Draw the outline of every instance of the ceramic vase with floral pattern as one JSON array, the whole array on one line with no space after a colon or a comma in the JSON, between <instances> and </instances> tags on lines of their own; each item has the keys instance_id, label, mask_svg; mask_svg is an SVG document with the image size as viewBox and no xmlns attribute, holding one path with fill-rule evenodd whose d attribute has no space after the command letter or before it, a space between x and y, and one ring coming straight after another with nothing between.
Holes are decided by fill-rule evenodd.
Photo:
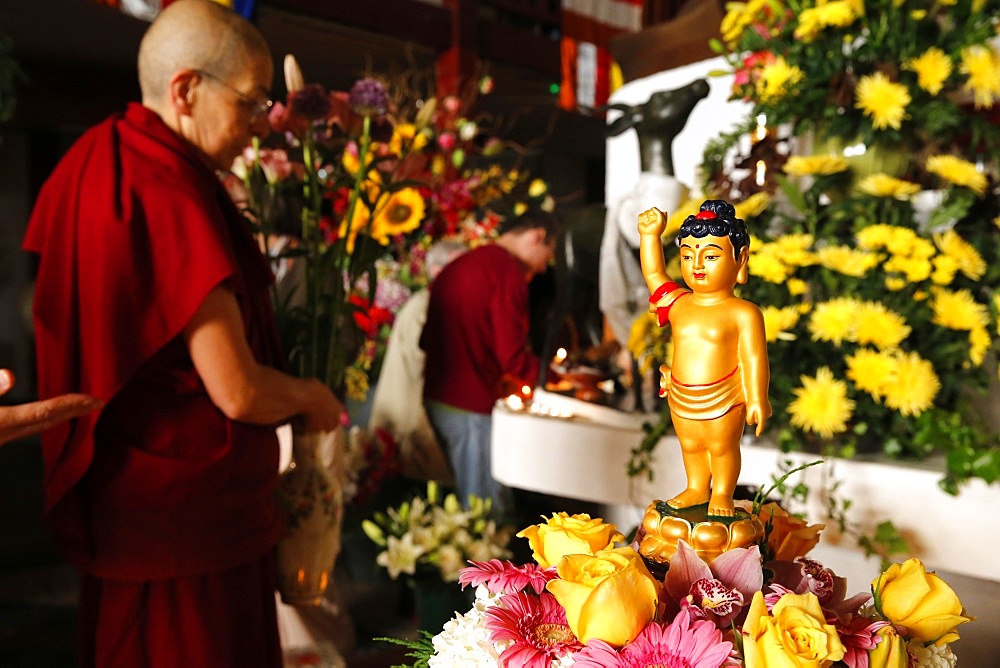
<instances>
[{"instance_id":1,"label":"ceramic vase with floral pattern","mask_svg":"<svg viewBox=\"0 0 1000 668\"><path fill-rule=\"evenodd\" d=\"M340 428L331 432L293 433L291 462L281 476L277 490L279 506L284 514L285 532L277 547L278 587L283 602L290 605L320 605L341 545L341 526L343 515L344 430Z\"/></svg>"}]
</instances>

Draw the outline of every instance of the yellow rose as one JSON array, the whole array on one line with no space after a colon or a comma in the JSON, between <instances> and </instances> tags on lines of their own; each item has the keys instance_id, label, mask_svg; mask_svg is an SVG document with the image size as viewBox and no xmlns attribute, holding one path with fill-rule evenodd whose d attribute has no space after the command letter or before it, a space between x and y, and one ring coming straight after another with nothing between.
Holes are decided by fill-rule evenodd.
<instances>
[{"instance_id":1,"label":"yellow rose","mask_svg":"<svg viewBox=\"0 0 1000 668\"><path fill-rule=\"evenodd\" d=\"M818 598L813 593L799 594L787 593L780 598L769 615L763 594L756 591L743 627L745 668L827 668L845 656L845 648L840 639L835 626L826 623Z\"/></svg>"},{"instance_id":2,"label":"yellow rose","mask_svg":"<svg viewBox=\"0 0 1000 668\"><path fill-rule=\"evenodd\" d=\"M876 647L868 651L869 663L869 668L908 668L909 660L906 648L906 641L898 635L894 627L890 625L879 630L877 634L881 639Z\"/></svg>"},{"instance_id":3,"label":"yellow rose","mask_svg":"<svg viewBox=\"0 0 1000 668\"><path fill-rule=\"evenodd\" d=\"M588 514L578 514L570 515L564 512L554 514L545 524L533 525L516 534L518 537L527 538L535 560L543 568L557 565L563 556L570 554L578 554L591 555L598 551L613 547L614 542L623 540L623 535L611 524L605 524L601 518L592 519Z\"/></svg>"},{"instance_id":4,"label":"yellow rose","mask_svg":"<svg viewBox=\"0 0 1000 668\"><path fill-rule=\"evenodd\" d=\"M932 572L927 572L920 559L912 558L901 564L894 564L872 582L872 589L876 608L889 622L906 628L908 636L925 643L946 644L958 639L959 635L955 629L961 624L972 620L964 614L963 606L954 591L941 579Z\"/></svg>"},{"instance_id":5,"label":"yellow rose","mask_svg":"<svg viewBox=\"0 0 1000 668\"><path fill-rule=\"evenodd\" d=\"M797 557L804 556L818 544L820 531L825 527L821 524L810 525L800 518L789 514L776 503L767 503L762 506L759 516L761 522L767 529L768 521L773 518L773 525L767 539L771 560L792 561Z\"/></svg>"},{"instance_id":6,"label":"yellow rose","mask_svg":"<svg viewBox=\"0 0 1000 668\"><path fill-rule=\"evenodd\" d=\"M594 638L602 640L615 647L621 647L633 640L654 618L658 600L658 584L648 570L639 554L631 546L598 551L595 555L571 554L563 558L556 567L560 578L548 581L547 588L565 610L568 624L582 644Z\"/></svg>"}]
</instances>

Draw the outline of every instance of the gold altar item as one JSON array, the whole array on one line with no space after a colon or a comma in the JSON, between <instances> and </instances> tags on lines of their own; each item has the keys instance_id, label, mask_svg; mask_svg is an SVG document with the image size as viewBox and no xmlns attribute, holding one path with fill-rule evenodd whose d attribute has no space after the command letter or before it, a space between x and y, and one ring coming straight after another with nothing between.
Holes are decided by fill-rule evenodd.
<instances>
[{"instance_id":1,"label":"gold altar item","mask_svg":"<svg viewBox=\"0 0 1000 668\"><path fill-rule=\"evenodd\" d=\"M660 326L670 325L673 343L672 367L662 367L661 394L667 398L674 430L679 439L687 482L686 488L663 504L654 503L646 513L655 512L663 521L649 523L663 544L648 550L669 559L681 534L714 536L708 541L724 550L736 546L718 526L733 526L728 520L737 517L733 497L741 466L740 445L745 425L755 425L759 437L772 411L767 396L769 372L763 316L759 307L736 296L735 287L748 281L749 237L744 221L736 217L734 206L723 200L706 200L697 214L687 217L678 233L681 273L686 289L667 276L661 237L668 221L665 213L654 207L638 215L642 272L651 293L649 310L655 313ZM665 515L656 508L679 510L704 506L705 526L697 520L686 530L670 515ZM739 542L756 533L739 527Z\"/></svg>"},{"instance_id":2,"label":"gold altar item","mask_svg":"<svg viewBox=\"0 0 1000 668\"><path fill-rule=\"evenodd\" d=\"M732 517L709 518L704 505L675 510L660 499L647 506L642 522L644 533L637 550L648 562L667 565L677 551L679 539L685 541L704 562L709 563L716 557L733 548L746 548L758 543L765 536L764 527L758 517L737 508Z\"/></svg>"}]
</instances>

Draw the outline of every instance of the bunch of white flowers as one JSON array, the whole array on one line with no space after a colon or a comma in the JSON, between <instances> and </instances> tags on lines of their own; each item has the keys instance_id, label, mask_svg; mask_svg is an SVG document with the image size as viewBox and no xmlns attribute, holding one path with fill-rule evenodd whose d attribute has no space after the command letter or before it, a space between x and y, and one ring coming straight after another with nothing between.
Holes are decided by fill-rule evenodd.
<instances>
[{"instance_id":1,"label":"bunch of white flowers","mask_svg":"<svg viewBox=\"0 0 1000 668\"><path fill-rule=\"evenodd\" d=\"M384 512L376 512L372 518L363 521L362 528L369 538L384 549L376 558L376 562L387 570L392 579L397 579L402 574L415 578L436 574L445 582L457 582L461 570L469 560L480 561L509 558L511 554L507 547L513 534L513 527L499 527L492 517L492 501L470 494L464 507L455 494L450 493L442 497L438 485L433 481L428 483L426 498L418 496L396 508L389 508Z\"/></svg>"}]
</instances>

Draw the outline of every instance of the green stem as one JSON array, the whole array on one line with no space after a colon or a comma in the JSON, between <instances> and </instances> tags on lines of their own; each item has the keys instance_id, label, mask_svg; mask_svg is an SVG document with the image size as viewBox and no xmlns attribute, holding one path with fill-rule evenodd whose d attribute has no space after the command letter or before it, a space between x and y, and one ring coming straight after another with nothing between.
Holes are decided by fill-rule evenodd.
<instances>
[{"instance_id":1,"label":"green stem","mask_svg":"<svg viewBox=\"0 0 1000 668\"><path fill-rule=\"evenodd\" d=\"M331 388L338 388L343 381L344 373L344 364L337 362L343 351L338 349L344 323L347 297L343 284L345 274L350 277L352 253L347 252L347 243L345 239L345 252L338 258L343 264L335 263L334 289L335 303L330 313L331 321L331 333L327 355L327 365L324 382ZM358 158L359 166L355 176L344 219L345 235L349 238L352 232L352 224L362 187L368 171L368 155L371 137L371 118L367 114L363 118L362 134L360 140Z\"/></svg>"}]
</instances>

